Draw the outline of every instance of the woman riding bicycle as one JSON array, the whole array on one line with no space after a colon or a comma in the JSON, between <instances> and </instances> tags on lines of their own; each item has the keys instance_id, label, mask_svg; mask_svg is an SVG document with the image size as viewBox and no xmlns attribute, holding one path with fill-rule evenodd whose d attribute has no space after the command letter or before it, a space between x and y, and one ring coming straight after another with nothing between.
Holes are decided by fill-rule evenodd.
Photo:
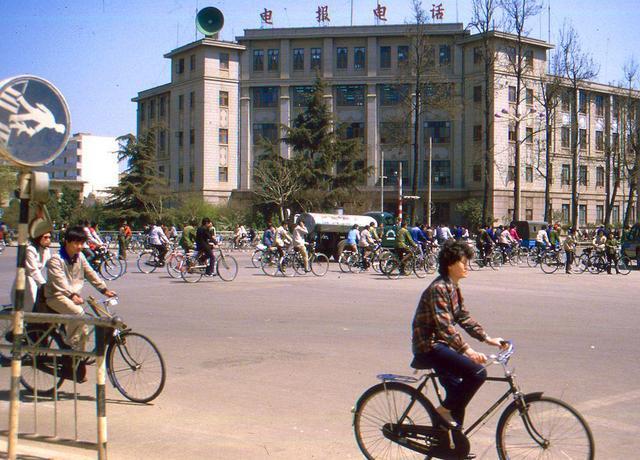
<instances>
[{"instance_id":1,"label":"woman riding bicycle","mask_svg":"<svg viewBox=\"0 0 640 460\"><path fill-rule=\"evenodd\" d=\"M481 325L472 319L465 307L459 286L459 281L468 275L468 260L472 258L474 253L469 245L461 241L447 241L439 254L439 275L422 294L413 321L413 347L414 359L411 366L418 368L433 368L440 376L440 382L446 390L446 397L442 405L436 409L443 419L453 425L462 426L466 407L476 392L486 379L486 372L482 365L488 359L485 355L474 350L467 344L454 326L459 325L470 335L478 340L497 347L506 346L502 338L492 338L487 335Z\"/></svg>"}]
</instances>

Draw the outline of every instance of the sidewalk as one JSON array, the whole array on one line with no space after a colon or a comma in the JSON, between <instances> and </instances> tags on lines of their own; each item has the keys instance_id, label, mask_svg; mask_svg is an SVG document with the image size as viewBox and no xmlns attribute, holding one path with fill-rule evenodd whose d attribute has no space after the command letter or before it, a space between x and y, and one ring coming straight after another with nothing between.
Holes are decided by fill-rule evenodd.
<instances>
[{"instance_id":1,"label":"sidewalk","mask_svg":"<svg viewBox=\"0 0 640 460\"><path fill-rule=\"evenodd\" d=\"M97 452L87 449L55 444L56 441L52 438L47 438L41 442L28 439L20 438L18 442L18 458L26 460L78 460L93 459L97 458ZM8 444L7 437L3 435L0 439L0 459L7 459Z\"/></svg>"}]
</instances>

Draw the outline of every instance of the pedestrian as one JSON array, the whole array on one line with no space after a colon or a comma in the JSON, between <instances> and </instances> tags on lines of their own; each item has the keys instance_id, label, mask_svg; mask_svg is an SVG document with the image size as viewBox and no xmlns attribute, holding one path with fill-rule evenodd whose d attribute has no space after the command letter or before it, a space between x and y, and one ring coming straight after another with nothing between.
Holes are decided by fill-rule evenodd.
<instances>
[{"instance_id":1,"label":"pedestrian","mask_svg":"<svg viewBox=\"0 0 640 460\"><path fill-rule=\"evenodd\" d=\"M129 245L132 236L132 232L126 220L122 220L121 224L118 231L118 245L119 259L126 260L127 255L126 251Z\"/></svg>"},{"instance_id":2,"label":"pedestrian","mask_svg":"<svg viewBox=\"0 0 640 460\"><path fill-rule=\"evenodd\" d=\"M566 254L565 271L567 274L571 274L571 267L575 259L575 253L577 244L576 241L573 228L569 228L567 236L563 242L563 248Z\"/></svg>"},{"instance_id":3,"label":"pedestrian","mask_svg":"<svg viewBox=\"0 0 640 460\"><path fill-rule=\"evenodd\" d=\"M607 237L605 245L605 249L607 260L607 273L611 274L612 265L615 268L616 274L619 274L618 264L619 256L618 258L619 243L614 232L610 231Z\"/></svg>"},{"instance_id":4,"label":"pedestrian","mask_svg":"<svg viewBox=\"0 0 640 460\"><path fill-rule=\"evenodd\" d=\"M32 222L29 230L31 237L30 244L27 246L25 256L25 274L26 282L25 284L23 306L25 311L30 312L34 310L34 306L39 297L42 302L44 300L42 291L46 282L46 272L45 267L51 256L50 249L52 233L52 226L47 222L41 219L37 219ZM11 301L15 300L15 292L16 286L14 281L11 296Z\"/></svg>"}]
</instances>

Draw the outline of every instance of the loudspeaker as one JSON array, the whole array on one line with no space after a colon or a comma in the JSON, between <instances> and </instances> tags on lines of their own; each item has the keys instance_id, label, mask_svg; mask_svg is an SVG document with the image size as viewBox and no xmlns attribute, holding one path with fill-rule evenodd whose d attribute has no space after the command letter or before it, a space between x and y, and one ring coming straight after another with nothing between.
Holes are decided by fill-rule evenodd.
<instances>
[{"instance_id":1,"label":"loudspeaker","mask_svg":"<svg viewBox=\"0 0 640 460\"><path fill-rule=\"evenodd\" d=\"M207 37L213 36L222 29L224 22L224 17L221 11L214 7L206 7L198 12L196 19L196 26L199 32L200 32Z\"/></svg>"}]
</instances>

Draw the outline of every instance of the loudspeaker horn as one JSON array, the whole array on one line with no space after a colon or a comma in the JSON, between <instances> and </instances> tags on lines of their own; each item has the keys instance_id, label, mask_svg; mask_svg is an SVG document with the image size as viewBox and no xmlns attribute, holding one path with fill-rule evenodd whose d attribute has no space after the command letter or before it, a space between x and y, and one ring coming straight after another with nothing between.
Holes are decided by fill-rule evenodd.
<instances>
[{"instance_id":1,"label":"loudspeaker horn","mask_svg":"<svg viewBox=\"0 0 640 460\"><path fill-rule=\"evenodd\" d=\"M215 36L222 28L224 24L224 17L221 11L214 7L206 7L198 12L196 18L196 24L197 30L207 37Z\"/></svg>"}]
</instances>

